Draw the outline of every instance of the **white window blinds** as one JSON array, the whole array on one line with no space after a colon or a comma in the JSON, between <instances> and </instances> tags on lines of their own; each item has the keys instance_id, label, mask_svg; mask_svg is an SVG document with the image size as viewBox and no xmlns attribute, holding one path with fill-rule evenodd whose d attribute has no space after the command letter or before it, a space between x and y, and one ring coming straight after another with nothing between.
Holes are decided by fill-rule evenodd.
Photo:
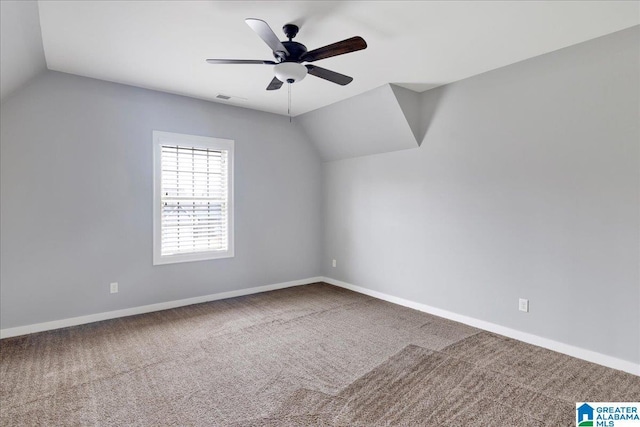
<instances>
[{"instance_id":1,"label":"white window blinds","mask_svg":"<svg viewBox=\"0 0 640 427\"><path fill-rule=\"evenodd\" d=\"M230 192L230 159L232 152L229 148L209 144L180 141L180 138L172 137L168 143L161 138L156 148L159 152L159 166L156 159L156 167L160 166L159 204L159 249L160 258L177 261L189 261L230 256L231 203Z\"/></svg>"},{"instance_id":2,"label":"white window blinds","mask_svg":"<svg viewBox=\"0 0 640 427\"><path fill-rule=\"evenodd\" d=\"M221 151L179 146L168 146L162 145L162 255L208 251L227 251L227 172L227 151Z\"/></svg>"}]
</instances>

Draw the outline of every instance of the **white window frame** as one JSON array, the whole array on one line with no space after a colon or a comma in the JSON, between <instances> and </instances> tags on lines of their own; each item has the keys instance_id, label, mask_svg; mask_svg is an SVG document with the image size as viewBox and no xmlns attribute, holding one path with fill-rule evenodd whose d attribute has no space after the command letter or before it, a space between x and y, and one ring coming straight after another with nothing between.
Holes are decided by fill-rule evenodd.
<instances>
[{"instance_id":1,"label":"white window frame","mask_svg":"<svg viewBox=\"0 0 640 427\"><path fill-rule=\"evenodd\" d=\"M153 131L153 265L209 260L234 257L234 188L233 183L234 179L234 140L157 131ZM227 182L228 188L228 228L227 232L228 242L227 251L206 251L182 254L162 255L161 247L162 239L162 196L161 192L162 176L161 156L162 146L167 144L188 146L216 150L226 150L228 154L228 178Z\"/></svg>"}]
</instances>

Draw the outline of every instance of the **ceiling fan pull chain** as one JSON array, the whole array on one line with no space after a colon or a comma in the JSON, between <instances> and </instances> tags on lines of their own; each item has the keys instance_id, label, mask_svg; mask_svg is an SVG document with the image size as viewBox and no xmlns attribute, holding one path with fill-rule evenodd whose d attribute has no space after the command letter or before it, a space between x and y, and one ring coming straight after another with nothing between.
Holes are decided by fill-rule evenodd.
<instances>
[{"instance_id":1,"label":"ceiling fan pull chain","mask_svg":"<svg viewBox=\"0 0 640 427\"><path fill-rule=\"evenodd\" d=\"M290 83L288 83L288 114L290 119L290 123L292 122L291 111L291 88L292 84Z\"/></svg>"}]
</instances>

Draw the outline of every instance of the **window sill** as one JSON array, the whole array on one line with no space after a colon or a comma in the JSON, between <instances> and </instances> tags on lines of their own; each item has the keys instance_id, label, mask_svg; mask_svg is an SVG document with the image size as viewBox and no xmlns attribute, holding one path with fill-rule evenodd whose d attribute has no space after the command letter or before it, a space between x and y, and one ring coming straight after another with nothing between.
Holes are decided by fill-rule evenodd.
<instances>
[{"instance_id":1,"label":"window sill","mask_svg":"<svg viewBox=\"0 0 640 427\"><path fill-rule=\"evenodd\" d=\"M234 254L232 250L228 251L222 252L214 251L216 252L204 252L189 254L182 254L154 257L153 262L153 266L179 263L211 260L229 258L233 258Z\"/></svg>"}]
</instances>

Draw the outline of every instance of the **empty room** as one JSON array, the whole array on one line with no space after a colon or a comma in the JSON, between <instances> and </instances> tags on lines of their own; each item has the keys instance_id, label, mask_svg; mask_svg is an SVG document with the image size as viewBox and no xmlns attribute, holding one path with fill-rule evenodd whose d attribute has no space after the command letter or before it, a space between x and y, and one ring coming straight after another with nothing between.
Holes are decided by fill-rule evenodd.
<instances>
[{"instance_id":1,"label":"empty room","mask_svg":"<svg viewBox=\"0 0 640 427\"><path fill-rule=\"evenodd\" d=\"M640 426L640 1L18 1L0 0L0 426Z\"/></svg>"}]
</instances>

